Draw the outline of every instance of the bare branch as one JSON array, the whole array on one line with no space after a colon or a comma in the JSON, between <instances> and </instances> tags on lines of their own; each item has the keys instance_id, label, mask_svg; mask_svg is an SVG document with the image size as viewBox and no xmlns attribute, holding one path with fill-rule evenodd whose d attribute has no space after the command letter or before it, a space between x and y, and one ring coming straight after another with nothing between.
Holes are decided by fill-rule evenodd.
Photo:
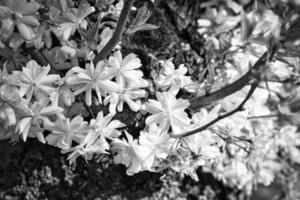
<instances>
[{"instance_id":1,"label":"bare branch","mask_svg":"<svg viewBox=\"0 0 300 200\"><path fill-rule=\"evenodd\" d=\"M112 37L103 48L95 57L93 61L94 65L95 64L106 57L113 49L119 42L122 38L122 37L124 30L125 25L130 12L132 6L134 2L134 0L126 0L124 3L124 5L120 15L114 32Z\"/></svg>"},{"instance_id":2,"label":"bare branch","mask_svg":"<svg viewBox=\"0 0 300 200\"><path fill-rule=\"evenodd\" d=\"M218 90L207 95L202 96L193 98L190 101L191 105L190 103L189 109L192 110L196 110L201 108L214 102L224 98L240 90L252 80L256 79L259 75L262 70L265 69L266 62L271 60L276 52L277 50L277 45L275 45L272 47L264 53L248 72L236 81Z\"/></svg>"},{"instance_id":3,"label":"bare branch","mask_svg":"<svg viewBox=\"0 0 300 200\"><path fill-rule=\"evenodd\" d=\"M225 118L230 116L239 111L242 111L245 104L247 102L254 92L258 84L258 81L255 81L255 82L251 84L251 87L247 95L243 101L234 109L233 110L222 115L219 115L218 117L204 125L194 130L187 132L183 134L177 135L173 135L175 134L170 133L170 137L176 138L180 138L189 136L207 129L208 128L219 121Z\"/></svg>"},{"instance_id":4,"label":"bare branch","mask_svg":"<svg viewBox=\"0 0 300 200\"><path fill-rule=\"evenodd\" d=\"M253 66L246 74L236 81L212 93L207 96L203 96L192 99L189 108L194 110L202 107L216 101L224 98L240 90L245 86L250 83L251 85L249 92L243 101L236 108L229 112L219 116L215 119L200 127L196 129L179 135L175 135L172 133L170 133L170 137L176 138L180 138L184 137L189 136L202 131L208 128L219 121L227 117L232 115L237 112L242 110L244 105L248 100L254 92L258 85L260 81L261 77L261 73L263 73L266 68L266 66L272 59L278 48L277 44L273 43L269 49L265 52Z\"/></svg>"}]
</instances>

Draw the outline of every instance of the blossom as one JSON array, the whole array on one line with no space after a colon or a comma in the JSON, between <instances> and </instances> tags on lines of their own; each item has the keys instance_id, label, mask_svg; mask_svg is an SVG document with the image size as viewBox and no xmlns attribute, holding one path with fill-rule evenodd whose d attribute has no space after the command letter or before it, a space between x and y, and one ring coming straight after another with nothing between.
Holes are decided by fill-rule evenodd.
<instances>
[{"instance_id":1,"label":"blossom","mask_svg":"<svg viewBox=\"0 0 300 200\"><path fill-rule=\"evenodd\" d=\"M165 92L163 93L157 93L157 97L158 101L150 99L145 104L145 110L150 113L152 114L152 115L146 118L146 124L149 125L153 123L158 124L162 131L168 131L170 127L171 127L173 134L179 134L182 130L182 129L190 124L190 119L189 119L187 114L184 110L189 106L189 104L188 100L180 99L176 99L175 95L170 93Z\"/></svg>"},{"instance_id":2,"label":"blossom","mask_svg":"<svg viewBox=\"0 0 300 200\"><path fill-rule=\"evenodd\" d=\"M58 118L56 122L55 123L47 124L48 125L44 128L52 132L46 137L46 141L51 145L56 146L64 150L68 150L71 146L73 141L80 143L81 141L88 132L89 131L88 124L80 115L78 115L72 119L66 118Z\"/></svg>"},{"instance_id":3,"label":"blossom","mask_svg":"<svg viewBox=\"0 0 300 200\"><path fill-rule=\"evenodd\" d=\"M45 129L35 125L32 125L29 129L28 133L28 137L37 138L40 142L45 144L46 142L43 134L44 130Z\"/></svg>"},{"instance_id":4,"label":"blossom","mask_svg":"<svg viewBox=\"0 0 300 200\"><path fill-rule=\"evenodd\" d=\"M187 68L183 65L179 65L178 69L175 70L175 67L171 60L166 60L163 64L162 68L159 73L160 74L154 75L154 80L155 84L160 88L164 90L174 91L176 94L180 88L183 88L188 85L192 84L192 81L190 76L184 76L187 72Z\"/></svg>"},{"instance_id":5,"label":"blossom","mask_svg":"<svg viewBox=\"0 0 300 200\"><path fill-rule=\"evenodd\" d=\"M126 170L127 175L132 175L143 170L143 164L145 160L145 155L146 157L149 153L150 149L148 147L144 147L138 144L137 140L133 140L133 137L125 131L125 133L127 140L123 139L113 139L112 142L112 146L111 150L117 153L114 158L114 161L117 163L124 164L127 168L127 172Z\"/></svg>"},{"instance_id":6,"label":"blossom","mask_svg":"<svg viewBox=\"0 0 300 200\"><path fill-rule=\"evenodd\" d=\"M21 37L25 40L31 40L35 38L36 36L34 31L34 27L38 26L40 24L37 17L36 16L37 11L41 8L41 5L37 2L29 2L25 0L12 0L8 1L4 1L5 8L1 6L2 16L0 16L5 18L1 19L4 25L1 28L1 35L3 35L5 39L10 38L13 33L15 25L16 25Z\"/></svg>"},{"instance_id":7,"label":"blossom","mask_svg":"<svg viewBox=\"0 0 300 200\"><path fill-rule=\"evenodd\" d=\"M112 68L116 70L116 80L122 82L124 81L124 79L129 82L131 81L144 83L145 85L144 87L148 86L148 82L143 81L142 78L143 74L141 70L136 70L142 66L140 59L134 54L132 53L128 55L123 59L120 51L116 51L113 56L109 57L108 63Z\"/></svg>"},{"instance_id":8,"label":"blossom","mask_svg":"<svg viewBox=\"0 0 300 200\"><path fill-rule=\"evenodd\" d=\"M117 91L119 86L114 82L110 80L113 76L115 74L115 70L111 68L106 67L104 61L97 62L96 69L92 62L86 65L85 69L78 67L74 67L69 71L70 75L66 80L67 84L73 87L75 96L85 91L85 101L88 106L92 105L91 104L92 96L92 89L96 92L99 102L102 103L101 95L112 92Z\"/></svg>"},{"instance_id":9,"label":"blossom","mask_svg":"<svg viewBox=\"0 0 300 200\"><path fill-rule=\"evenodd\" d=\"M76 160L76 158L80 156L84 157L85 160L89 160L92 159L93 155L96 154L108 154L107 150L109 149L109 145L104 136L104 135L99 134L99 132L95 131L89 131L86 136L82 139L80 144L74 147L67 149L68 152L71 151L73 152L68 156L68 160L72 163Z\"/></svg>"},{"instance_id":10,"label":"blossom","mask_svg":"<svg viewBox=\"0 0 300 200\"><path fill-rule=\"evenodd\" d=\"M59 81L60 77L59 75L53 74L48 75L48 74L50 70L50 65L43 67L39 66L34 60L30 60L26 65L21 72L17 71L14 71L13 76L14 77L16 82L19 83L20 89L20 95L22 96L26 95L28 101L30 101L31 100L33 95L38 99L49 95L57 89L53 85Z\"/></svg>"},{"instance_id":11,"label":"blossom","mask_svg":"<svg viewBox=\"0 0 300 200\"><path fill-rule=\"evenodd\" d=\"M16 124L16 116L13 108L7 104L1 102L0 105L0 121L3 122L4 122L5 126L12 126Z\"/></svg>"},{"instance_id":12,"label":"blossom","mask_svg":"<svg viewBox=\"0 0 300 200\"><path fill-rule=\"evenodd\" d=\"M218 145L218 141L216 137L209 131L204 131L193 135L184 138L185 142L183 144L187 145L188 149L189 149L195 153L196 155L201 156L203 160L210 159L214 158L220 155L220 153L221 153Z\"/></svg>"},{"instance_id":13,"label":"blossom","mask_svg":"<svg viewBox=\"0 0 300 200\"><path fill-rule=\"evenodd\" d=\"M113 113L117 110L120 112L123 111L123 104L126 102L132 111L136 112L137 111L141 108L141 104L139 100L136 99L147 97L146 96L146 91L140 88L144 86L143 84L130 82L130 84L123 79L123 80L118 79L117 82L119 85L119 90L115 92L108 95L104 100L104 104L106 105L106 104L110 103L109 108L110 112Z\"/></svg>"},{"instance_id":14,"label":"blossom","mask_svg":"<svg viewBox=\"0 0 300 200\"><path fill-rule=\"evenodd\" d=\"M69 158L70 162L74 162L78 156L82 156L87 160L91 159L94 154L97 153L97 154L104 153L108 153L107 150L109 149L109 145L106 139L111 139L119 137L121 134L117 129L117 128L121 128L125 126L126 125L122 123L118 120L113 120L111 119L115 116L112 114L110 114L106 116L103 115L103 112L99 112L96 119L92 119L89 127L90 129L86 136L81 140L79 145L76 146L71 148L67 151L74 151L69 155L68 160Z\"/></svg>"},{"instance_id":15,"label":"blossom","mask_svg":"<svg viewBox=\"0 0 300 200\"><path fill-rule=\"evenodd\" d=\"M107 138L111 139L114 138L119 137L121 134L119 130L116 129L121 128L126 126L126 125L118 120L113 120L111 119L115 116L113 114L109 114L105 116L104 116L102 111L100 112L99 112L96 118L97 119L92 119L90 123L90 127L94 129L95 131L100 133Z\"/></svg>"},{"instance_id":16,"label":"blossom","mask_svg":"<svg viewBox=\"0 0 300 200\"><path fill-rule=\"evenodd\" d=\"M155 158L164 159L166 159L170 152L172 147L176 141L176 139L170 137L166 131L164 132L161 131L156 124L151 124L148 129L148 131L142 131L140 134L139 140L139 144L142 146L147 147L150 149L149 155L147 157L143 166L150 170Z\"/></svg>"},{"instance_id":17,"label":"blossom","mask_svg":"<svg viewBox=\"0 0 300 200\"><path fill-rule=\"evenodd\" d=\"M63 109L57 106L46 106L50 103L48 98L44 98L39 101L34 102L31 106L30 108L31 108L29 115L26 116L20 119L17 123L16 128L16 132L23 135L22 136L24 141L26 141L28 135L31 127L34 126L40 127L41 125L45 125L49 123L50 123L50 121L48 117L54 115L61 113ZM42 136L37 137L40 138L38 137L43 138Z\"/></svg>"},{"instance_id":18,"label":"blossom","mask_svg":"<svg viewBox=\"0 0 300 200\"><path fill-rule=\"evenodd\" d=\"M288 125L283 127L282 127L279 132L277 136L276 134L276 143L277 145L285 150L293 161L299 163L300 163L300 150L296 147L299 147L300 145L300 136L298 131L297 133L297 128L296 126Z\"/></svg>"}]
</instances>

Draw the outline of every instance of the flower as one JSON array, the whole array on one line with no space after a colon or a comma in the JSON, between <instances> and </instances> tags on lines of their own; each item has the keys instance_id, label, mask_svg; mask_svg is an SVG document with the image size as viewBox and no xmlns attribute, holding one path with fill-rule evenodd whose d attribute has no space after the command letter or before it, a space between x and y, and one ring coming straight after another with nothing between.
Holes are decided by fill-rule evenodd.
<instances>
[{"instance_id":1,"label":"flower","mask_svg":"<svg viewBox=\"0 0 300 200\"><path fill-rule=\"evenodd\" d=\"M109 149L109 145L106 139L111 139L119 137L121 134L117 129L117 128L121 128L125 126L126 125L122 123L118 120L115 120L111 121L114 116L113 114L110 114L104 117L103 112L99 112L96 119L92 119L89 126L90 130L85 137L81 140L80 144L74 147L71 147L69 151L74 151L69 155L68 159L69 159L71 163L75 161L78 156L82 156L87 160L91 159L96 152L98 154L103 153L108 153L107 150Z\"/></svg>"},{"instance_id":2,"label":"flower","mask_svg":"<svg viewBox=\"0 0 300 200\"><path fill-rule=\"evenodd\" d=\"M298 131L297 133L297 126L287 125L283 127L282 127L279 132L277 136L276 134L276 141L275 141L278 146L279 147L283 148L284 151L286 151L292 160L297 163L300 163L300 151L298 147L300 146L300 136Z\"/></svg>"},{"instance_id":3,"label":"flower","mask_svg":"<svg viewBox=\"0 0 300 200\"><path fill-rule=\"evenodd\" d=\"M113 139L112 142L112 146L111 150L117 153L114 158L115 163L120 163L125 165L127 168L127 172L126 170L127 175L132 175L139 172L143 170L143 164L146 156L149 154L150 150L148 147L144 147L138 144L137 140L133 140L133 137L125 131L125 133L127 140L123 139Z\"/></svg>"},{"instance_id":4,"label":"flower","mask_svg":"<svg viewBox=\"0 0 300 200\"><path fill-rule=\"evenodd\" d=\"M162 68L159 73L160 74L154 74L154 81L157 87L161 88L165 90L169 89L169 91L174 91L176 94L180 88L184 88L186 86L192 84L192 81L190 76L184 76L187 72L187 68L183 65L179 65L178 69L175 70L175 67L171 60L166 60L163 64Z\"/></svg>"},{"instance_id":5,"label":"flower","mask_svg":"<svg viewBox=\"0 0 300 200\"><path fill-rule=\"evenodd\" d=\"M31 108L29 115L22 118L17 122L16 128L16 132L23 135L22 136L24 141L26 141L28 135L31 127L32 127L32 125L40 128L40 126L44 125L44 126L50 123L49 116L61 113L63 109L57 106L46 106L50 103L48 98L44 98L39 101L37 101L32 104L30 108ZM43 138L42 136L37 137L40 138L38 137Z\"/></svg>"},{"instance_id":6,"label":"flower","mask_svg":"<svg viewBox=\"0 0 300 200\"><path fill-rule=\"evenodd\" d=\"M88 124L85 120L84 122L83 118L79 115L70 120L69 118L58 118L58 119L55 123L47 124L45 128L45 129L50 131L53 132L46 137L46 141L51 145L56 146L64 150L67 150L71 148L72 142L73 141L78 142L76 143L81 143L81 140L85 138L84 137L89 131Z\"/></svg>"},{"instance_id":7,"label":"flower","mask_svg":"<svg viewBox=\"0 0 300 200\"><path fill-rule=\"evenodd\" d=\"M148 147L150 150L149 154L146 159L144 163L144 167L149 170L150 170L155 158L164 159L166 159L170 152L172 147L176 141L176 139L170 137L166 131L164 132L161 131L156 124L151 124L148 129L148 131L142 131L139 138L139 143L141 146Z\"/></svg>"},{"instance_id":8,"label":"flower","mask_svg":"<svg viewBox=\"0 0 300 200\"><path fill-rule=\"evenodd\" d=\"M14 71L13 76L16 80L15 81L19 83L20 89L20 95L22 96L26 95L28 102L31 100L33 95L38 99L43 98L41 97L49 96L51 93L56 91L56 88L54 86L55 83L60 80L60 76L58 75L52 74L48 75L48 74L50 70L50 66L42 67L37 64L36 61L32 60L27 63L25 68L20 72L18 71Z\"/></svg>"},{"instance_id":9,"label":"flower","mask_svg":"<svg viewBox=\"0 0 300 200\"><path fill-rule=\"evenodd\" d=\"M118 91L119 87L116 83L110 80L113 76L115 74L115 70L111 68L106 67L104 61L97 62L96 69L93 63L87 64L85 69L78 67L74 67L69 71L70 75L66 81L67 84L73 87L75 96L85 91L85 101L88 106L92 105L91 104L92 96L92 89L96 92L99 102L102 103L101 95L105 95L103 94Z\"/></svg>"},{"instance_id":10,"label":"flower","mask_svg":"<svg viewBox=\"0 0 300 200\"><path fill-rule=\"evenodd\" d=\"M15 125L17 120L16 117L14 110L12 107L5 103L2 103L1 101L0 106L0 121L3 122L4 122L5 126L11 126Z\"/></svg>"},{"instance_id":11,"label":"flower","mask_svg":"<svg viewBox=\"0 0 300 200\"><path fill-rule=\"evenodd\" d=\"M116 80L120 82L124 82L124 78L127 82L140 82L145 84L144 87L148 87L148 82L143 80L142 78L143 74L141 70L136 70L142 66L140 60L136 55L132 53L128 55L123 59L120 51L116 51L113 56L109 57L108 63L112 68L116 70Z\"/></svg>"},{"instance_id":12,"label":"flower","mask_svg":"<svg viewBox=\"0 0 300 200\"><path fill-rule=\"evenodd\" d=\"M189 119L187 114L184 110L189 106L189 104L188 100L180 99L176 99L175 95L167 92L163 92L165 93L157 93L157 97L158 101L150 99L145 104L145 110L150 113L152 114L152 115L146 118L146 124L149 125L153 123L158 124L159 124L160 129L163 131L168 131L171 126L171 128L174 135L179 134L182 130L182 129L190 124L190 119Z\"/></svg>"},{"instance_id":13,"label":"flower","mask_svg":"<svg viewBox=\"0 0 300 200\"><path fill-rule=\"evenodd\" d=\"M95 131L89 131L86 136L82 139L80 144L74 147L72 147L66 150L67 152L74 151L68 156L68 160L72 163L80 156L84 157L85 160L89 160L92 159L93 155L96 154L108 154L107 150L109 149L109 145L104 136L104 135L99 134L99 132Z\"/></svg>"},{"instance_id":14,"label":"flower","mask_svg":"<svg viewBox=\"0 0 300 200\"><path fill-rule=\"evenodd\" d=\"M196 155L201 156L201 157L204 161L207 159L211 159L216 157L220 155L221 153L218 145L218 142L214 136L210 131L202 131L204 132L197 133L188 137L184 138L185 142L183 144L187 145L188 149L189 149L195 153Z\"/></svg>"},{"instance_id":15,"label":"flower","mask_svg":"<svg viewBox=\"0 0 300 200\"><path fill-rule=\"evenodd\" d=\"M3 23L3 24L0 31L1 33L5 38L5 39L10 38L10 37L13 33L14 28L16 24L16 26L20 34L24 40L31 40L35 38L36 36L33 28L37 26L40 24L37 17L35 16L37 11L41 8L41 5L37 2L28 2L25 0L9 0L4 3L5 7L0 6L2 11L4 11L5 15L4 19L1 19Z\"/></svg>"},{"instance_id":16,"label":"flower","mask_svg":"<svg viewBox=\"0 0 300 200\"><path fill-rule=\"evenodd\" d=\"M119 90L115 92L110 94L104 99L104 103L105 105L109 103L110 101L109 109L111 113L115 113L117 109L119 112L123 111L123 106L124 102L126 102L132 111L136 112L141 108L141 104L139 100L136 99L147 97L146 96L146 91L139 88L143 87L143 84L135 83L131 82L131 84L130 84L124 80L117 79L117 83L119 84Z\"/></svg>"},{"instance_id":17,"label":"flower","mask_svg":"<svg viewBox=\"0 0 300 200\"><path fill-rule=\"evenodd\" d=\"M116 129L121 128L126 126L126 125L118 120L113 120L111 119L115 116L113 114L109 114L105 116L104 116L102 111L100 112L99 112L96 118L97 119L92 119L90 123L90 127L94 129L95 131L100 133L107 138L109 138L110 139L119 137L121 134L119 130Z\"/></svg>"}]
</instances>

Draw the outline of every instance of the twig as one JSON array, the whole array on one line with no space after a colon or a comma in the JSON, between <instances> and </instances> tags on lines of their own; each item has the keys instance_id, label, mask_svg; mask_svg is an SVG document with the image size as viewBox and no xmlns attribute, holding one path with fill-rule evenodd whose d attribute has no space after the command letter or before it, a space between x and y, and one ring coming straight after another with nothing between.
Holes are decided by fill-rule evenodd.
<instances>
[{"instance_id":1,"label":"twig","mask_svg":"<svg viewBox=\"0 0 300 200\"><path fill-rule=\"evenodd\" d=\"M239 111L242 111L245 104L247 102L254 92L258 84L258 81L255 81L255 82L251 84L251 87L247 95L243 101L234 109L233 110L222 115L219 115L218 117L204 125L196 129L179 135L175 135L172 133L170 133L170 137L176 138L180 138L189 136L207 129L208 128L217 122L225 118L230 116Z\"/></svg>"},{"instance_id":2,"label":"twig","mask_svg":"<svg viewBox=\"0 0 300 200\"><path fill-rule=\"evenodd\" d=\"M261 71L262 71L267 61L271 61L274 55L277 50L277 45L275 45L272 47L262 55L259 59L248 72L236 81L210 94L198 97L192 98L190 101L190 105L187 109L194 110L195 110L210 104L213 102L217 101L226 97L240 90L252 80L256 79Z\"/></svg>"},{"instance_id":3,"label":"twig","mask_svg":"<svg viewBox=\"0 0 300 200\"><path fill-rule=\"evenodd\" d=\"M123 32L124 32L124 28L128 17L132 6L134 2L134 0L126 0L125 2L117 23L116 28L111 38L103 48L95 57L93 61L94 64L98 63L98 62L106 57L113 49L119 42L122 38Z\"/></svg>"},{"instance_id":4,"label":"twig","mask_svg":"<svg viewBox=\"0 0 300 200\"><path fill-rule=\"evenodd\" d=\"M268 118L279 117L279 115L277 114L272 114L268 115L262 115L252 116L248 116L247 119L257 119Z\"/></svg>"}]
</instances>

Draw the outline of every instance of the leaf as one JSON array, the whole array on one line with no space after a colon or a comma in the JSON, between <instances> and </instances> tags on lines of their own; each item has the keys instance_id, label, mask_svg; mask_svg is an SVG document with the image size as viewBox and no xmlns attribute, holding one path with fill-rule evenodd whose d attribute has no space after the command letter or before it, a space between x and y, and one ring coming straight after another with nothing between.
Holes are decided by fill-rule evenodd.
<instances>
[{"instance_id":1,"label":"leaf","mask_svg":"<svg viewBox=\"0 0 300 200\"><path fill-rule=\"evenodd\" d=\"M148 10L146 5L144 4L143 6L139 8L136 16L131 24L129 28L126 32L128 34L132 34L138 31L151 30L159 28L160 27L152 24L150 24L146 23L149 18L151 15L151 11Z\"/></svg>"},{"instance_id":2,"label":"leaf","mask_svg":"<svg viewBox=\"0 0 300 200\"><path fill-rule=\"evenodd\" d=\"M100 24L99 22L96 22L92 27L87 30L87 31L79 27L78 30L78 31L85 40L89 42L94 41L97 35Z\"/></svg>"},{"instance_id":3,"label":"leaf","mask_svg":"<svg viewBox=\"0 0 300 200\"><path fill-rule=\"evenodd\" d=\"M66 10L61 14L57 14L53 16L53 21L57 22L59 26L55 29L53 29L53 31L56 35L59 38L65 41L68 41L71 35L73 35L78 28L86 29L87 27L87 23L85 20L86 17L95 11L95 8L90 6L86 4L82 5L80 5L78 9L74 8L70 8Z\"/></svg>"}]
</instances>

